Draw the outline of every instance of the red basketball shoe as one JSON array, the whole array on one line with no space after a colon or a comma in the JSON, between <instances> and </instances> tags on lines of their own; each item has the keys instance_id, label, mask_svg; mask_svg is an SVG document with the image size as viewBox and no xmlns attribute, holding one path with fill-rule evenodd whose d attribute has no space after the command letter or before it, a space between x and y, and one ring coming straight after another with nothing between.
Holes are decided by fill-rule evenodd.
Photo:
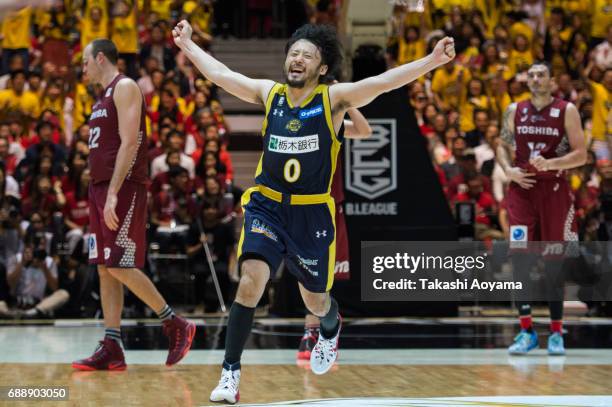
<instances>
[{"instance_id":1,"label":"red basketball shoe","mask_svg":"<svg viewBox=\"0 0 612 407\"><path fill-rule=\"evenodd\" d=\"M115 340L109 338L105 338L99 342L99 345L92 356L88 358L75 361L72 364L72 368L84 371L103 370L109 370L113 371L124 370L127 368L122 348Z\"/></svg>"},{"instance_id":2,"label":"red basketball shoe","mask_svg":"<svg viewBox=\"0 0 612 407\"><path fill-rule=\"evenodd\" d=\"M319 328L307 328L300 342L297 354L297 360L310 360L312 350L317 342L319 335Z\"/></svg>"},{"instance_id":3,"label":"red basketball shoe","mask_svg":"<svg viewBox=\"0 0 612 407\"><path fill-rule=\"evenodd\" d=\"M191 347L196 330L195 324L190 322L179 316L174 316L174 317L163 322L163 333L168 337L169 345L169 353L166 361L166 365L169 366L176 364L188 353Z\"/></svg>"}]
</instances>

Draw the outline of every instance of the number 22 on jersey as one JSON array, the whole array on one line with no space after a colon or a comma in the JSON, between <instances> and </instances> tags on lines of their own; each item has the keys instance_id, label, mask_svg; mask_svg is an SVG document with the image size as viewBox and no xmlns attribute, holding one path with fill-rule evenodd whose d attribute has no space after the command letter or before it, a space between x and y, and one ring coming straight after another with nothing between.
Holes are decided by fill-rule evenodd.
<instances>
[{"instance_id":1,"label":"number 22 on jersey","mask_svg":"<svg viewBox=\"0 0 612 407\"><path fill-rule=\"evenodd\" d=\"M98 142L100 135L100 127L94 127L89 129L89 140L88 144L90 149L98 148L99 146Z\"/></svg>"}]
</instances>

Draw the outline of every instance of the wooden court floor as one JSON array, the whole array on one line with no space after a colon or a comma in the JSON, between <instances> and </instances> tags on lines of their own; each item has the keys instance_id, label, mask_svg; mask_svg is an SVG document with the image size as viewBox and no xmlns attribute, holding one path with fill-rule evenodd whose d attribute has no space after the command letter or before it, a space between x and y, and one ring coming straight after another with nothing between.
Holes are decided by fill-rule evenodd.
<instances>
[{"instance_id":1,"label":"wooden court floor","mask_svg":"<svg viewBox=\"0 0 612 407\"><path fill-rule=\"evenodd\" d=\"M567 365L553 369L545 365L535 365L525 372L511 366L495 365L338 365L325 376L316 376L304 367L292 365L247 365L243 367L241 385L241 403L256 403L306 399L346 397L429 397L538 395L588 395L611 394L612 365ZM18 385L25 386L68 386L71 400L64 402L45 402L42 406L189 406L211 405L207 397L219 379L220 367L211 365L180 365L170 368L154 365L130 365L125 372L76 372L67 364L37 364L1 363L0 368L0 386ZM41 406L41 401L8 403L0 401L0 405L13 406Z\"/></svg>"}]
</instances>

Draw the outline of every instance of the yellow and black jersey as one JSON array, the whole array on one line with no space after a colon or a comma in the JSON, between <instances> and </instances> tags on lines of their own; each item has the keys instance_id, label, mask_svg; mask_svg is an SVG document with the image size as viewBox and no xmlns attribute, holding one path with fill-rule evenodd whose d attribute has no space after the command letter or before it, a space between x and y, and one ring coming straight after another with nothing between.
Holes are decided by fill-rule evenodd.
<instances>
[{"instance_id":1,"label":"yellow and black jersey","mask_svg":"<svg viewBox=\"0 0 612 407\"><path fill-rule=\"evenodd\" d=\"M333 127L328 85L318 85L300 106L294 106L287 95L287 85L276 83L266 99L265 116L262 127L263 145L263 152L255 176L256 183L285 194L309 195L314 194L325 194L330 192L331 184L336 167L337 156L342 140L336 133Z\"/></svg>"}]
</instances>

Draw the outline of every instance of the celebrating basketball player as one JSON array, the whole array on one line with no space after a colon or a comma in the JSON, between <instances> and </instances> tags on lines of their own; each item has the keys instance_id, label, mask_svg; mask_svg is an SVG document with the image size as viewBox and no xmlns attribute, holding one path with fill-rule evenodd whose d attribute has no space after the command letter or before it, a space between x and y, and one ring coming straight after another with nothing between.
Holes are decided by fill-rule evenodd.
<instances>
[{"instance_id":1,"label":"celebrating basketball player","mask_svg":"<svg viewBox=\"0 0 612 407\"><path fill-rule=\"evenodd\" d=\"M551 92L552 79L550 67L545 63L538 62L529 67L527 84L531 92L531 99L510 105L504 115L501 135L503 142L497 149L497 157L506 174L511 181L507 197L511 241L578 241L574 217L573 196L568 183L565 170L584 165L587 156L580 116L576 107L571 103L552 97ZM531 307L526 303L519 303L520 322L521 330L509 348L510 354L524 354L538 346L538 338L532 326ZM551 334L548 339L548 352L552 355L561 355L565 353L562 334L562 323L563 301L549 301ZM548 261L549 275L560 265L557 261ZM514 164L510 153L513 148L515 153Z\"/></svg>"},{"instance_id":2,"label":"celebrating basketball player","mask_svg":"<svg viewBox=\"0 0 612 407\"><path fill-rule=\"evenodd\" d=\"M341 321L337 303L329 294L333 281L336 239L334 219L335 207L330 191L338 151L342 141L339 134L347 109L366 105L379 95L400 87L455 58L453 38L445 38L439 41L432 53L421 59L355 83L340 83L327 86L325 76L334 73L341 62L341 52L334 30L326 26L305 25L296 31L286 45L285 84L249 78L231 70L196 46L191 39L192 29L186 21L181 21L173 30L174 42L208 79L243 100L265 106L265 115L262 131L264 150L255 174L256 186L246 191L242 199L245 215L238 251L241 273L239 288L228 319L223 367L219 385L211 392L211 401L237 402L239 398L240 358L252 326L255 308L263 293L270 275L277 270L282 260L296 277L306 308L320 319L320 334L311 354L311 370L318 375L327 372L336 360Z\"/></svg>"},{"instance_id":3,"label":"celebrating basketball player","mask_svg":"<svg viewBox=\"0 0 612 407\"><path fill-rule=\"evenodd\" d=\"M132 292L156 312L163 323L163 332L168 337L170 346L166 364L170 366L180 361L189 351L195 332L195 325L175 315L148 277L139 270L144 266L146 248L145 231L147 212L147 170L145 108L144 100L140 90L133 80L119 73L117 67L117 50L113 42L99 38L88 45L83 52L83 71L92 82L101 84L104 89L100 99L95 103L89 120L90 134L89 138L91 181L89 192L90 216L89 261L98 266L102 306L106 331L104 339L91 357L73 362L73 367L80 370L124 370L126 366L121 346L120 323L123 306L123 285L127 286Z\"/></svg>"}]
</instances>

